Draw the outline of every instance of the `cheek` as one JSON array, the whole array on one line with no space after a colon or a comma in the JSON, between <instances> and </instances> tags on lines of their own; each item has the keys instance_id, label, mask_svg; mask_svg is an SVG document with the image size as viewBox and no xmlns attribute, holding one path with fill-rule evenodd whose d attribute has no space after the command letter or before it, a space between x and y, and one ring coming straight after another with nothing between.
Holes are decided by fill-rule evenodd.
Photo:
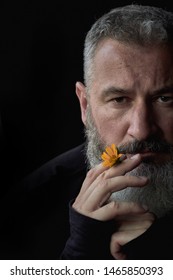
<instances>
[{"instance_id":1,"label":"cheek","mask_svg":"<svg viewBox=\"0 0 173 280\"><path fill-rule=\"evenodd\" d=\"M169 120L168 118L166 122L161 123L162 127L162 131L164 135L164 138L168 143L173 144L173 119Z\"/></svg>"},{"instance_id":2,"label":"cheek","mask_svg":"<svg viewBox=\"0 0 173 280\"><path fill-rule=\"evenodd\" d=\"M118 117L105 110L100 110L97 109L93 110L93 116L94 122L97 128L98 132L101 137L103 141L109 145L113 143L114 143L117 145L118 145L123 142L123 141L125 138L127 129L126 128L127 126L124 120L124 119Z\"/></svg>"},{"instance_id":3,"label":"cheek","mask_svg":"<svg viewBox=\"0 0 173 280\"><path fill-rule=\"evenodd\" d=\"M158 131L161 133L157 135L160 136L160 139L165 141L170 144L173 144L173 108L160 108L160 110L155 111L154 119L156 120L155 123L157 125Z\"/></svg>"}]
</instances>

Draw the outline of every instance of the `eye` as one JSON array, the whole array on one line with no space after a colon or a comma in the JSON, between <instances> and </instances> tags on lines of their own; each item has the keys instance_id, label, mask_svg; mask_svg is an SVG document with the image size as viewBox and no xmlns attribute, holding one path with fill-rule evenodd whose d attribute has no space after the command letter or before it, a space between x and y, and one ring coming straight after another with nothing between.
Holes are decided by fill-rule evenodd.
<instances>
[{"instance_id":1,"label":"eye","mask_svg":"<svg viewBox=\"0 0 173 280\"><path fill-rule=\"evenodd\" d=\"M157 98L158 102L163 103L172 103L173 101L173 96L168 96L164 95L166 96L162 95L164 96L160 96Z\"/></svg>"},{"instance_id":2,"label":"eye","mask_svg":"<svg viewBox=\"0 0 173 280\"><path fill-rule=\"evenodd\" d=\"M119 96L121 97L117 97L113 99L112 100L117 103L123 103L127 102L127 97L123 96Z\"/></svg>"}]
</instances>

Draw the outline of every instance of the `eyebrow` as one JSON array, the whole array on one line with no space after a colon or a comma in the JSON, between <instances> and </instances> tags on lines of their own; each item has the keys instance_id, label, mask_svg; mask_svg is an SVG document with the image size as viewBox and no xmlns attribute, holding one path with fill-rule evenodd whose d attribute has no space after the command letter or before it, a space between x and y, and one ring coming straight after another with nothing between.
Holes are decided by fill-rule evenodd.
<instances>
[{"instance_id":1,"label":"eyebrow","mask_svg":"<svg viewBox=\"0 0 173 280\"><path fill-rule=\"evenodd\" d=\"M132 90L128 89L124 89L119 87L117 87L112 86L107 88L102 91L102 95L105 97L112 94L128 94L132 93ZM173 93L173 85L171 84L170 86L166 86L157 90L155 90L151 93L157 95L161 94L172 93Z\"/></svg>"},{"instance_id":2,"label":"eyebrow","mask_svg":"<svg viewBox=\"0 0 173 280\"><path fill-rule=\"evenodd\" d=\"M105 96L112 94L121 94L119 93L123 94L126 94L131 92L131 90L125 89L118 87L110 86L112 87L109 87L105 89L102 91L102 95Z\"/></svg>"},{"instance_id":3,"label":"eyebrow","mask_svg":"<svg viewBox=\"0 0 173 280\"><path fill-rule=\"evenodd\" d=\"M153 93L158 95L158 94L173 93L173 85L169 85L171 86L166 86L160 89L154 91Z\"/></svg>"}]
</instances>

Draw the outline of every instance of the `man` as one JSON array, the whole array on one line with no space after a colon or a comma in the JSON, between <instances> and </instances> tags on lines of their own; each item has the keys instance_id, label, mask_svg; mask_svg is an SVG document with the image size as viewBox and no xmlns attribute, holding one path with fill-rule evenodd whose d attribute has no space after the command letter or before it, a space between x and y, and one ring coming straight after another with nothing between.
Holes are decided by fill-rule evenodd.
<instances>
[{"instance_id":1,"label":"man","mask_svg":"<svg viewBox=\"0 0 173 280\"><path fill-rule=\"evenodd\" d=\"M172 223L173 215L173 171L173 51L173 14L158 8L136 5L130 5L117 8L104 15L96 21L86 36L84 52L84 84L76 82L76 92L80 103L82 120L86 129L86 143L56 158L35 172L18 190L14 213L9 212L10 222L4 221L5 234L12 225L14 227L12 240L16 239L16 244L7 241L8 250L7 257L19 258L60 259L173 259ZM119 162L110 167L105 167L102 162L101 155L105 148L115 144L122 155ZM13 206L14 195L10 202ZM19 231L21 223L23 233Z\"/></svg>"}]
</instances>

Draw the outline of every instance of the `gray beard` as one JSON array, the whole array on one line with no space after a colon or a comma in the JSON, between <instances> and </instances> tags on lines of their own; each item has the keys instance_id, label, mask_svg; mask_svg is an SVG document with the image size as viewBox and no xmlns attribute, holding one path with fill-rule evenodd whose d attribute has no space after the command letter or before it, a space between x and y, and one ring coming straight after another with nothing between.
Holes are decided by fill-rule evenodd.
<instances>
[{"instance_id":1,"label":"gray beard","mask_svg":"<svg viewBox=\"0 0 173 280\"><path fill-rule=\"evenodd\" d=\"M149 183L146 187L138 188L128 187L123 190L115 192L110 196L109 200L122 201L131 201L139 203L148 207L150 212L153 212L157 217L161 217L169 213L173 208L173 161L171 161L161 165L156 165L150 162L148 163L141 163L138 167L128 173L124 176L145 176L149 179ZM104 143L99 134L96 127L93 122L90 108L88 108L87 115L87 122L85 130L85 135L87 140L86 149L86 153L88 164L89 169L94 167L102 161L100 156L106 146L112 143Z\"/></svg>"}]
</instances>

